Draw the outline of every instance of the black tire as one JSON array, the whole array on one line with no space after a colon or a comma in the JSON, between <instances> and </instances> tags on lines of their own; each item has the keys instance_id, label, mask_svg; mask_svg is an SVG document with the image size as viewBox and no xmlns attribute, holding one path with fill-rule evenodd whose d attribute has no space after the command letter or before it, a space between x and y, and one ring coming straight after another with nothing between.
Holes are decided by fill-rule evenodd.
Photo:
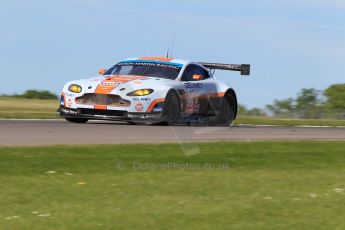
<instances>
[{"instance_id":1,"label":"black tire","mask_svg":"<svg viewBox=\"0 0 345 230\"><path fill-rule=\"evenodd\" d=\"M236 97L231 93L226 93L222 99L221 97L220 109L218 114L217 117L216 125L223 126L230 126L235 119L236 117Z\"/></svg>"},{"instance_id":2,"label":"black tire","mask_svg":"<svg viewBox=\"0 0 345 230\"><path fill-rule=\"evenodd\" d=\"M66 118L68 117L64 118L69 122L76 123L85 123L89 120L88 119L84 118Z\"/></svg>"},{"instance_id":3,"label":"black tire","mask_svg":"<svg viewBox=\"0 0 345 230\"><path fill-rule=\"evenodd\" d=\"M177 123L179 119L180 115L180 100L176 92L172 90L170 91L169 91L166 97L164 105L164 115L166 119L166 123L169 125L173 125Z\"/></svg>"}]
</instances>

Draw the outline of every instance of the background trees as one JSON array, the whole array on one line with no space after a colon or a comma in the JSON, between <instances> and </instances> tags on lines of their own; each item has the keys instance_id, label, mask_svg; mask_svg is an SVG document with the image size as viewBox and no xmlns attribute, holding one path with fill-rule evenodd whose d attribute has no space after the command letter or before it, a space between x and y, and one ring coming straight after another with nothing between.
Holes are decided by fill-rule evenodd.
<instances>
[{"instance_id":1,"label":"background trees","mask_svg":"<svg viewBox=\"0 0 345 230\"><path fill-rule=\"evenodd\" d=\"M345 84L334 84L325 90L324 94L327 98L325 105L328 110L331 110L335 112L339 119L340 118L345 119Z\"/></svg>"},{"instance_id":2,"label":"background trees","mask_svg":"<svg viewBox=\"0 0 345 230\"><path fill-rule=\"evenodd\" d=\"M266 106L267 111L273 116L288 117L308 119L329 118L336 118L345 119L345 84L336 84L329 87L324 91L322 91L312 88L307 88L303 89L297 94L296 98L291 98L279 100L275 100L273 103Z\"/></svg>"},{"instance_id":3,"label":"background trees","mask_svg":"<svg viewBox=\"0 0 345 230\"><path fill-rule=\"evenodd\" d=\"M3 95L1 96L9 97L20 98L37 99L58 99L58 96L51 92L46 90L28 90L21 94L7 95Z\"/></svg>"}]
</instances>

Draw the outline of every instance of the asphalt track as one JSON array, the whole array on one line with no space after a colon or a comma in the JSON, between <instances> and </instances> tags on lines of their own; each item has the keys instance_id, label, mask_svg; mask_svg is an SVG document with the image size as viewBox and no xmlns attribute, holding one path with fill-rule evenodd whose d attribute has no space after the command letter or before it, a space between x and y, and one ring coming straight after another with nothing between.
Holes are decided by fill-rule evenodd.
<instances>
[{"instance_id":1,"label":"asphalt track","mask_svg":"<svg viewBox=\"0 0 345 230\"><path fill-rule=\"evenodd\" d=\"M132 143L177 143L197 141L239 140L345 140L345 128L298 127L288 127L238 126L226 128L222 127L214 127L160 126L130 125L125 123L105 122L91 122L84 124L79 124L69 123L63 120L0 120L0 146L29 145L44 145L67 144L109 144Z\"/></svg>"}]
</instances>

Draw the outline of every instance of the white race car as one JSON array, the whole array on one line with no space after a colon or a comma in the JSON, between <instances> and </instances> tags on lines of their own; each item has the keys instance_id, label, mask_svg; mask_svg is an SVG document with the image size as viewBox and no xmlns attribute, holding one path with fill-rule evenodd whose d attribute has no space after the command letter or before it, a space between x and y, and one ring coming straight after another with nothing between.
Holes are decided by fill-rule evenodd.
<instances>
[{"instance_id":1,"label":"white race car","mask_svg":"<svg viewBox=\"0 0 345 230\"><path fill-rule=\"evenodd\" d=\"M178 59L159 57L143 57L124 60L107 69L100 69L98 76L88 79L71 81L64 85L61 95L59 114L69 122L84 123L91 119L96 120L119 120L134 124L139 123L151 124L156 123L162 123L173 125L178 123L220 125L230 125L236 117L237 111L237 99L234 89L227 84L215 78L214 73L215 69L238 71L243 75L250 75L250 65L244 64L240 65L228 64L194 62Z\"/></svg>"}]
</instances>

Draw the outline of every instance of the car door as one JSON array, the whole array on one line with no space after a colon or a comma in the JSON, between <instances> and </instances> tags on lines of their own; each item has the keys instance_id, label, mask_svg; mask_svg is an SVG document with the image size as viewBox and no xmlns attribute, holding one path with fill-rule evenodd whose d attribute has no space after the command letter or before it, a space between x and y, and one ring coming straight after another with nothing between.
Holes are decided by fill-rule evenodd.
<instances>
[{"instance_id":1,"label":"car door","mask_svg":"<svg viewBox=\"0 0 345 230\"><path fill-rule=\"evenodd\" d=\"M208 104L209 95L215 90L210 83L210 76L207 70L195 64L189 64L186 68L182 76L181 81L183 82L185 94L182 103L183 104L182 111L186 114L201 114L205 112L207 108Z\"/></svg>"}]
</instances>

